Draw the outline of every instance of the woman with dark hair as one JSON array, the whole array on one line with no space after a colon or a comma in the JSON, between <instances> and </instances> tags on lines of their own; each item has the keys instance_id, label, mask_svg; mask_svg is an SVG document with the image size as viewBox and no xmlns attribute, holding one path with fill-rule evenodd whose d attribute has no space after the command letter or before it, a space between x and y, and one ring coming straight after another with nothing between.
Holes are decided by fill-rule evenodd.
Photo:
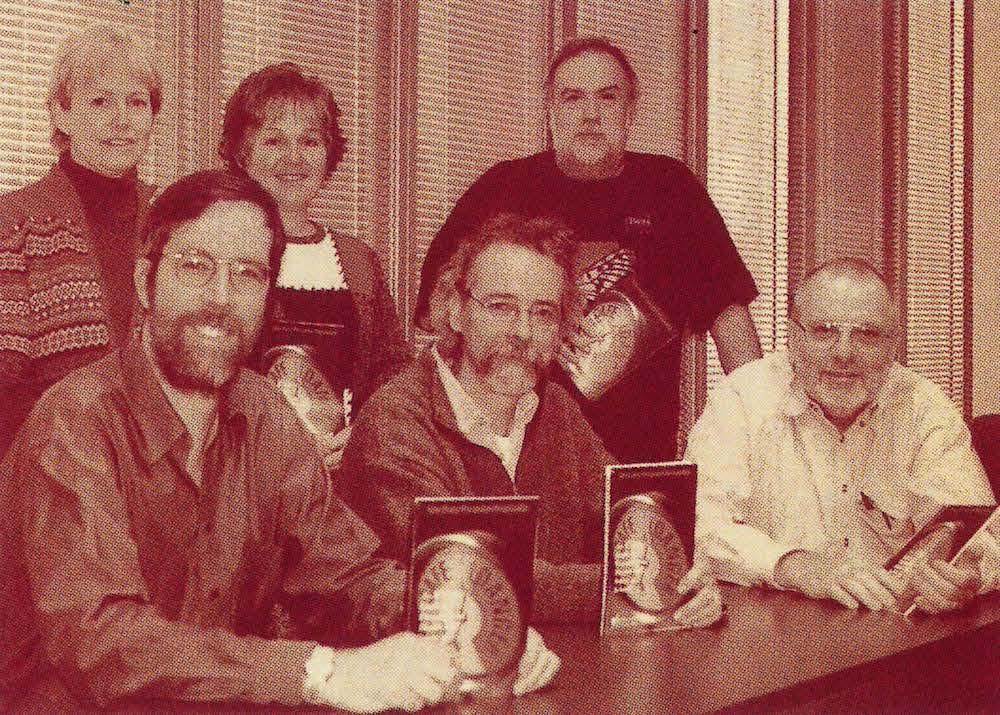
<instances>
[{"instance_id":1,"label":"woman with dark hair","mask_svg":"<svg viewBox=\"0 0 1000 715\"><path fill-rule=\"evenodd\" d=\"M138 179L136 168L146 151L161 101L162 82L148 47L134 36L107 25L91 25L69 34L62 44L55 61L47 101L52 130L51 143L60 156L49 172L36 182L0 198L0 459L39 396L68 372L95 359L128 339L135 299L132 281L137 232L154 189Z\"/></svg>"},{"instance_id":2,"label":"woman with dark hair","mask_svg":"<svg viewBox=\"0 0 1000 715\"><path fill-rule=\"evenodd\" d=\"M219 152L231 168L249 174L271 194L279 208L287 241L279 275L270 325L264 340L264 367L277 382L317 439L329 470L336 467L350 432L349 417L377 387L398 371L411 356L376 254L359 239L338 233L309 219L310 204L343 158L345 142L339 122L340 112L330 90L316 77L306 75L299 66L287 62L266 67L245 78L227 103Z\"/></svg>"}]
</instances>

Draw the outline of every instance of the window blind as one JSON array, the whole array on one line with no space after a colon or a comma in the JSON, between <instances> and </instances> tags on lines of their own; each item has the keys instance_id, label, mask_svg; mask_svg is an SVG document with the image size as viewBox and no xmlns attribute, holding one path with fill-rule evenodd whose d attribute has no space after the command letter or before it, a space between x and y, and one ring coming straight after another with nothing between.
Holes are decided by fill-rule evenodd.
<instances>
[{"instance_id":1,"label":"window blind","mask_svg":"<svg viewBox=\"0 0 1000 715\"><path fill-rule=\"evenodd\" d=\"M547 59L548 16L545 4L524 0L483 3L473 0L425 0L418 5L416 89L417 104L414 185L414 240L411 289L414 293L428 245L460 195L483 172L497 162L537 152L544 148L545 136L543 85Z\"/></svg>"},{"instance_id":2,"label":"window blind","mask_svg":"<svg viewBox=\"0 0 1000 715\"><path fill-rule=\"evenodd\" d=\"M340 123L347 143L343 160L314 202L312 216L341 232L367 239L370 183L369 156L373 92L374 54L373 0L338 0L334 2L304 2L300 0L226 0L222 5L221 76L221 107L244 78L252 72L273 63L291 61L301 65L307 73L320 77L331 89L341 111ZM214 129L216 139L222 120L220 115Z\"/></svg>"},{"instance_id":3,"label":"window blind","mask_svg":"<svg viewBox=\"0 0 1000 715\"><path fill-rule=\"evenodd\" d=\"M5 2L0 5L0 163L0 191L4 192L27 185L44 175L57 157L49 142L50 126L45 100L57 47L67 32L91 22L107 22L133 32L152 45L154 55L159 61L164 83L163 102L147 154L139 169L141 175L153 184L163 185L177 176L179 159L178 135L187 115L184 108L190 99L190 89L179 79L177 67L178 29L184 19L177 0L147 0L126 5L116 0L33 0L29 2Z\"/></svg>"},{"instance_id":4,"label":"window blind","mask_svg":"<svg viewBox=\"0 0 1000 715\"><path fill-rule=\"evenodd\" d=\"M754 277L760 296L749 306L765 352L784 347L787 333L788 242L788 0L764 3L720 0L708 4L708 103L707 158L708 188L746 265ZM714 344L709 340L708 388L723 374Z\"/></svg>"},{"instance_id":5,"label":"window blind","mask_svg":"<svg viewBox=\"0 0 1000 715\"><path fill-rule=\"evenodd\" d=\"M964 20L962 0L910 3L908 19L907 234L907 364L941 386L957 404L962 404L964 385L964 272L965 264L963 226L964 204L964 139L963 134Z\"/></svg>"}]
</instances>

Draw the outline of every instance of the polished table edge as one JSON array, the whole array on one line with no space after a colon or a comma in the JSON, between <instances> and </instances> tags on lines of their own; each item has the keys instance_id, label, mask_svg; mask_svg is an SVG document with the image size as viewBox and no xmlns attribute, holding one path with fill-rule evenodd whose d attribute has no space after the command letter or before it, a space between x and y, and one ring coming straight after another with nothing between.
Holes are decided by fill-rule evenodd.
<instances>
[{"instance_id":1,"label":"polished table edge","mask_svg":"<svg viewBox=\"0 0 1000 715\"><path fill-rule=\"evenodd\" d=\"M728 612L726 620L709 628L688 631L600 636L595 625L543 625L539 628L551 648L563 659L562 671L547 689L521 698L451 704L438 710L463 713L510 712L531 714L571 712L675 712L807 710L824 711L810 705L839 692L867 697L870 705L888 710L905 686L898 684L917 668L932 689L949 664L956 664L946 676L961 679L963 668L989 671L989 653L993 653L992 673L1000 671L1000 592L982 596L963 612L933 616L917 616L909 623L898 614L852 611L830 601L817 601L795 593L722 585ZM188 703L156 700L121 703L113 712L331 712L310 707L288 708L240 703Z\"/></svg>"},{"instance_id":2,"label":"polished table edge","mask_svg":"<svg viewBox=\"0 0 1000 715\"><path fill-rule=\"evenodd\" d=\"M944 665L933 660L949 652L970 652L975 666L980 653L1000 652L1000 593L986 594L961 613L926 616L918 615L908 622L900 614L853 611L829 601L817 601L795 593L726 585L722 586L729 609L727 622L703 630L614 636L598 639L596 629L582 626L553 626L541 628L552 648L563 657L562 689L558 678L550 699L583 705L576 692L589 685L594 699L608 705L643 705L627 688L650 690L649 707L698 712L730 708L763 709L781 704L788 707L814 699L817 694L850 687L879 678L894 679L896 666L920 664L922 653L931 658L930 671L941 672ZM611 697L599 691L602 687L616 691ZM619 682L608 680L611 670Z\"/></svg>"}]
</instances>

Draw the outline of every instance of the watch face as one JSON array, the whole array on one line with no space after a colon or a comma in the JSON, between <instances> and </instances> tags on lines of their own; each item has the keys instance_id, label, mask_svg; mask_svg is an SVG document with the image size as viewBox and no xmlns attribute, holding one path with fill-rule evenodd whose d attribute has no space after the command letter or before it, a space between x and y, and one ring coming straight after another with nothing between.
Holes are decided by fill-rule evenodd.
<instances>
[{"instance_id":1,"label":"watch face","mask_svg":"<svg viewBox=\"0 0 1000 715\"><path fill-rule=\"evenodd\" d=\"M623 596L636 607L644 611L659 612L672 607L678 600L677 585L689 568L688 560L682 543L668 516L659 505L630 500L618 521L613 534L614 554L614 592Z\"/></svg>"},{"instance_id":2,"label":"watch face","mask_svg":"<svg viewBox=\"0 0 1000 715\"><path fill-rule=\"evenodd\" d=\"M518 599L500 564L487 548L446 541L433 551L420 575L416 585L420 632L437 636L456 647L459 666L464 673L474 675L498 673L510 667L519 657L524 635L525 625Z\"/></svg>"},{"instance_id":3,"label":"watch face","mask_svg":"<svg viewBox=\"0 0 1000 715\"><path fill-rule=\"evenodd\" d=\"M306 352L294 349L279 349L272 351L274 357L266 375L274 382L309 430L315 434L337 432L343 427L344 413L342 400L330 386L323 375Z\"/></svg>"}]
</instances>

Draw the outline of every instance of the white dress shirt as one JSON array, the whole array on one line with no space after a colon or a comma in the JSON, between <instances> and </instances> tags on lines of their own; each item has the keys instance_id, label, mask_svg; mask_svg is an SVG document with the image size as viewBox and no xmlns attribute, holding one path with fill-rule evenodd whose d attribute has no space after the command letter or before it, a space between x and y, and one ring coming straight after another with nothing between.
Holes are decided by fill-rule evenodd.
<instances>
[{"instance_id":1,"label":"white dress shirt","mask_svg":"<svg viewBox=\"0 0 1000 715\"><path fill-rule=\"evenodd\" d=\"M516 406L511 430L508 436L498 435L491 427L489 421L478 406L464 389L453 372L438 352L436 347L432 347L432 354L436 362L439 375L455 416L459 428L468 440L493 452L500 459L513 484L517 465L522 448L527 425L534 416L539 404L538 395L533 391L522 396Z\"/></svg>"},{"instance_id":2,"label":"white dress shirt","mask_svg":"<svg viewBox=\"0 0 1000 715\"><path fill-rule=\"evenodd\" d=\"M972 448L969 431L957 409L937 386L908 368L893 364L877 398L842 435L795 381L786 352L777 352L736 369L711 392L704 412L690 433L686 458L698 464L697 549L720 578L742 584L774 583L774 568L780 558L793 549L843 549L871 563L884 563L930 518L936 505L996 503L984 472Z\"/></svg>"}]
</instances>

